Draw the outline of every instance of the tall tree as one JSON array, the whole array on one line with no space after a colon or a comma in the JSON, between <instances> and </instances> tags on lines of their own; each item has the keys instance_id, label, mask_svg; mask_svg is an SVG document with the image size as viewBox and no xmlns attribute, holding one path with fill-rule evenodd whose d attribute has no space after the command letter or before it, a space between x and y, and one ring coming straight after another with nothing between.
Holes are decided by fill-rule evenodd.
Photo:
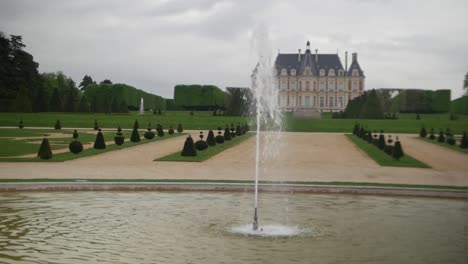
<instances>
[{"instance_id":1,"label":"tall tree","mask_svg":"<svg viewBox=\"0 0 468 264\"><path fill-rule=\"evenodd\" d=\"M84 112L85 113L90 112L90 105L85 94L84 93L81 97L81 98L78 111L80 112Z\"/></svg>"},{"instance_id":2,"label":"tall tree","mask_svg":"<svg viewBox=\"0 0 468 264\"><path fill-rule=\"evenodd\" d=\"M59 93L58 88L55 88L52 93L50 101L50 108L49 106L50 111L55 112L63 112L64 108L62 98L61 98Z\"/></svg>"},{"instance_id":3,"label":"tall tree","mask_svg":"<svg viewBox=\"0 0 468 264\"><path fill-rule=\"evenodd\" d=\"M465 76L464 82L464 86L462 87L466 90L465 93L467 96L468 94L468 71Z\"/></svg>"},{"instance_id":4,"label":"tall tree","mask_svg":"<svg viewBox=\"0 0 468 264\"><path fill-rule=\"evenodd\" d=\"M83 78L83 79L79 85L80 90L84 92L89 84L93 84L97 83L94 81L93 80L91 76L85 75Z\"/></svg>"},{"instance_id":5,"label":"tall tree","mask_svg":"<svg viewBox=\"0 0 468 264\"><path fill-rule=\"evenodd\" d=\"M31 101L29 98L26 88L22 87L19 91L17 96L15 106L16 104L16 111L19 112L31 112L32 110Z\"/></svg>"},{"instance_id":6,"label":"tall tree","mask_svg":"<svg viewBox=\"0 0 468 264\"><path fill-rule=\"evenodd\" d=\"M100 84L112 84L112 82L108 79L106 79L102 81L101 80Z\"/></svg>"}]
</instances>

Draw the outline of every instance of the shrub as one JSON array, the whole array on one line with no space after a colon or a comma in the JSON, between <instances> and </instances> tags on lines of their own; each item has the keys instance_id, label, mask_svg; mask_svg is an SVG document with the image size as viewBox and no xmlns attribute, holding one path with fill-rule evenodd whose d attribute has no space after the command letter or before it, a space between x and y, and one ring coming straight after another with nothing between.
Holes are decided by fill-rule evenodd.
<instances>
[{"instance_id":1,"label":"shrub","mask_svg":"<svg viewBox=\"0 0 468 264\"><path fill-rule=\"evenodd\" d=\"M178 124L177 131L178 133L182 133L183 131L182 125L180 124Z\"/></svg>"},{"instance_id":2,"label":"shrub","mask_svg":"<svg viewBox=\"0 0 468 264\"><path fill-rule=\"evenodd\" d=\"M224 143L225 140L223 135L222 134L221 128L218 128L218 134L215 138L216 143L220 144Z\"/></svg>"},{"instance_id":3,"label":"shrub","mask_svg":"<svg viewBox=\"0 0 468 264\"><path fill-rule=\"evenodd\" d=\"M172 126L171 125L168 131L168 133L169 135L173 135L174 134L174 130Z\"/></svg>"},{"instance_id":4,"label":"shrub","mask_svg":"<svg viewBox=\"0 0 468 264\"><path fill-rule=\"evenodd\" d=\"M140 140L140 135L137 128L134 126L131 136L130 141L133 142L140 142L141 138Z\"/></svg>"},{"instance_id":5,"label":"shrub","mask_svg":"<svg viewBox=\"0 0 468 264\"><path fill-rule=\"evenodd\" d=\"M56 122L54 126L54 129L59 130L61 129L61 125L60 120L56 120Z\"/></svg>"},{"instance_id":6,"label":"shrub","mask_svg":"<svg viewBox=\"0 0 468 264\"><path fill-rule=\"evenodd\" d=\"M360 128L360 127L359 123L356 122L353 129L353 133L354 135L358 135Z\"/></svg>"},{"instance_id":7,"label":"shrub","mask_svg":"<svg viewBox=\"0 0 468 264\"><path fill-rule=\"evenodd\" d=\"M436 139L435 138L435 133L433 128L431 128L429 139L432 140Z\"/></svg>"},{"instance_id":8,"label":"shrub","mask_svg":"<svg viewBox=\"0 0 468 264\"><path fill-rule=\"evenodd\" d=\"M236 132L235 130L236 136L240 136L243 135L240 125L239 123L236 127Z\"/></svg>"},{"instance_id":9,"label":"shrub","mask_svg":"<svg viewBox=\"0 0 468 264\"><path fill-rule=\"evenodd\" d=\"M158 124L157 124L156 128L158 137L163 137L165 135L162 125Z\"/></svg>"},{"instance_id":10,"label":"shrub","mask_svg":"<svg viewBox=\"0 0 468 264\"><path fill-rule=\"evenodd\" d=\"M208 146L207 142L203 140L203 138L204 136L202 131L200 131L200 135L199 136L200 138L201 139L196 142L195 141L195 145L196 149L202 151L208 148Z\"/></svg>"},{"instance_id":11,"label":"shrub","mask_svg":"<svg viewBox=\"0 0 468 264\"><path fill-rule=\"evenodd\" d=\"M447 143L450 145L455 145L456 143L456 141L453 135L454 134L449 134L447 137Z\"/></svg>"},{"instance_id":12,"label":"shrub","mask_svg":"<svg viewBox=\"0 0 468 264\"><path fill-rule=\"evenodd\" d=\"M384 150L386 145L385 140L384 134L382 132L379 136L378 143L378 145L377 145L379 149Z\"/></svg>"},{"instance_id":13,"label":"shrub","mask_svg":"<svg viewBox=\"0 0 468 264\"><path fill-rule=\"evenodd\" d=\"M189 134L184 144L183 151L182 149L181 155L184 156L197 156L197 154L193 140Z\"/></svg>"},{"instance_id":14,"label":"shrub","mask_svg":"<svg viewBox=\"0 0 468 264\"><path fill-rule=\"evenodd\" d=\"M404 156L404 155L401 144L397 136L396 140L392 153L392 157L397 160Z\"/></svg>"},{"instance_id":15,"label":"shrub","mask_svg":"<svg viewBox=\"0 0 468 264\"><path fill-rule=\"evenodd\" d=\"M464 148L468 148L468 138L467 133L465 130L464 132L461 139L460 143L460 147L466 149Z\"/></svg>"},{"instance_id":16,"label":"shrub","mask_svg":"<svg viewBox=\"0 0 468 264\"><path fill-rule=\"evenodd\" d=\"M366 138L368 143L372 143L373 137L371 130L369 129L367 133L367 137Z\"/></svg>"},{"instance_id":17,"label":"shrub","mask_svg":"<svg viewBox=\"0 0 468 264\"><path fill-rule=\"evenodd\" d=\"M213 131L211 130L209 130L207 140L207 144L210 146L215 146L216 144L216 143Z\"/></svg>"},{"instance_id":18,"label":"shrub","mask_svg":"<svg viewBox=\"0 0 468 264\"><path fill-rule=\"evenodd\" d=\"M224 133L224 138L227 142L228 141L232 139L230 129L229 131L229 127L226 127Z\"/></svg>"},{"instance_id":19,"label":"shrub","mask_svg":"<svg viewBox=\"0 0 468 264\"><path fill-rule=\"evenodd\" d=\"M117 130L116 136L114 137L114 141L116 145L122 145L124 142L124 138L121 127L119 126Z\"/></svg>"},{"instance_id":20,"label":"shrub","mask_svg":"<svg viewBox=\"0 0 468 264\"><path fill-rule=\"evenodd\" d=\"M52 157L52 153L50 145L48 139L44 137L41 144L39 149L38 152L38 157L42 159L51 159Z\"/></svg>"},{"instance_id":21,"label":"shrub","mask_svg":"<svg viewBox=\"0 0 468 264\"><path fill-rule=\"evenodd\" d=\"M78 137L79 136L77 130L75 129L73 133L73 139L75 139L75 141Z\"/></svg>"},{"instance_id":22,"label":"shrub","mask_svg":"<svg viewBox=\"0 0 468 264\"><path fill-rule=\"evenodd\" d=\"M149 140L153 139L155 136L155 135L151 130L151 125L152 124L148 123L148 127L146 132L144 133L144 137Z\"/></svg>"},{"instance_id":23,"label":"shrub","mask_svg":"<svg viewBox=\"0 0 468 264\"><path fill-rule=\"evenodd\" d=\"M95 142L94 143L94 148L97 149L105 149L106 147L106 145L103 134L101 130L102 129L98 129L98 131Z\"/></svg>"},{"instance_id":24,"label":"shrub","mask_svg":"<svg viewBox=\"0 0 468 264\"><path fill-rule=\"evenodd\" d=\"M19 129L23 129L24 127L23 121L21 119L19 122L18 128L19 126Z\"/></svg>"},{"instance_id":25,"label":"shrub","mask_svg":"<svg viewBox=\"0 0 468 264\"><path fill-rule=\"evenodd\" d=\"M444 133L442 130L439 131L438 142L442 143L445 142L445 138Z\"/></svg>"},{"instance_id":26,"label":"shrub","mask_svg":"<svg viewBox=\"0 0 468 264\"><path fill-rule=\"evenodd\" d=\"M427 134L427 132L424 126L424 124L421 128L421 129L419 134L421 138L426 138Z\"/></svg>"},{"instance_id":27,"label":"shrub","mask_svg":"<svg viewBox=\"0 0 468 264\"><path fill-rule=\"evenodd\" d=\"M99 128L97 120L95 120L94 125L94 130L96 130L96 132Z\"/></svg>"},{"instance_id":28,"label":"shrub","mask_svg":"<svg viewBox=\"0 0 468 264\"><path fill-rule=\"evenodd\" d=\"M358 134L358 135L361 139L365 139L366 133L366 132L363 127L360 127Z\"/></svg>"},{"instance_id":29,"label":"shrub","mask_svg":"<svg viewBox=\"0 0 468 264\"><path fill-rule=\"evenodd\" d=\"M139 125L138 120L135 120L133 127L133 129L137 129L138 130L139 129Z\"/></svg>"},{"instance_id":30,"label":"shrub","mask_svg":"<svg viewBox=\"0 0 468 264\"><path fill-rule=\"evenodd\" d=\"M69 148L70 152L75 153L73 154L78 154L83 151L83 146L81 142L74 140L76 141L72 141L69 145Z\"/></svg>"},{"instance_id":31,"label":"shrub","mask_svg":"<svg viewBox=\"0 0 468 264\"><path fill-rule=\"evenodd\" d=\"M232 122L231 124L231 129L230 127L231 134L231 138L237 137L236 136L235 128Z\"/></svg>"}]
</instances>

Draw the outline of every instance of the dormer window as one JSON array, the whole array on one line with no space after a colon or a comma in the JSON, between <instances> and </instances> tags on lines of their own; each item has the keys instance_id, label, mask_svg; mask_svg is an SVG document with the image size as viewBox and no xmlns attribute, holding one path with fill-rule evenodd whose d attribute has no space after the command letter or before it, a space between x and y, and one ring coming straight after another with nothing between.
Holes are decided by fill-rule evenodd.
<instances>
[{"instance_id":1,"label":"dormer window","mask_svg":"<svg viewBox=\"0 0 468 264\"><path fill-rule=\"evenodd\" d=\"M287 71L284 67L281 71L281 75L284 76L288 75L287 74Z\"/></svg>"},{"instance_id":2,"label":"dormer window","mask_svg":"<svg viewBox=\"0 0 468 264\"><path fill-rule=\"evenodd\" d=\"M320 73L319 71L320 76L325 76L325 70L324 69L320 69Z\"/></svg>"},{"instance_id":3,"label":"dormer window","mask_svg":"<svg viewBox=\"0 0 468 264\"><path fill-rule=\"evenodd\" d=\"M306 67L304 71L304 75L311 75L311 71L310 67Z\"/></svg>"},{"instance_id":4,"label":"dormer window","mask_svg":"<svg viewBox=\"0 0 468 264\"><path fill-rule=\"evenodd\" d=\"M296 70L294 69L291 70L291 75L294 76L296 75Z\"/></svg>"},{"instance_id":5,"label":"dormer window","mask_svg":"<svg viewBox=\"0 0 468 264\"><path fill-rule=\"evenodd\" d=\"M357 69L353 69L352 74L352 76L359 76L358 71Z\"/></svg>"},{"instance_id":6,"label":"dormer window","mask_svg":"<svg viewBox=\"0 0 468 264\"><path fill-rule=\"evenodd\" d=\"M343 70L339 70L338 72L338 76L343 76Z\"/></svg>"},{"instance_id":7,"label":"dormer window","mask_svg":"<svg viewBox=\"0 0 468 264\"><path fill-rule=\"evenodd\" d=\"M327 75L331 76L335 76L335 72L334 69L330 69L329 72L329 74Z\"/></svg>"}]
</instances>

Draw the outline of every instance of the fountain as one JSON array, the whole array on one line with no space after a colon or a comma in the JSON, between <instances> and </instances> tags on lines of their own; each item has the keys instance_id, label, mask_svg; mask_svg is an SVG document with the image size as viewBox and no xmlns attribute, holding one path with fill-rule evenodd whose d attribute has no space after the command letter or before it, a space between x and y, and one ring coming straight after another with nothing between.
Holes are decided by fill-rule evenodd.
<instances>
[{"instance_id":1,"label":"fountain","mask_svg":"<svg viewBox=\"0 0 468 264\"><path fill-rule=\"evenodd\" d=\"M256 127L256 142L255 165L255 198L254 207L253 230L257 231L259 226L258 221L258 188L260 169L260 163L262 158L269 158L270 154L278 151L278 150L265 144L261 156L261 130L274 131L281 131L282 123L282 115L278 108L278 91L273 84L273 68L271 62L271 49L269 45L270 41L268 32L266 27L261 24L254 33L253 38L253 46L258 58L258 62L252 76L252 88L255 99ZM267 134L263 136L267 138L266 142L272 142L271 137L279 137L280 133L274 134ZM276 138L276 142L280 139Z\"/></svg>"},{"instance_id":2,"label":"fountain","mask_svg":"<svg viewBox=\"0 0 468 264\"><path fill-rule=\"evenodd\" d=\"M140 101L140 106L139 111L140 115L143 115L144 113L144 100L142 97Z\"/></svg>"}]
</instances>

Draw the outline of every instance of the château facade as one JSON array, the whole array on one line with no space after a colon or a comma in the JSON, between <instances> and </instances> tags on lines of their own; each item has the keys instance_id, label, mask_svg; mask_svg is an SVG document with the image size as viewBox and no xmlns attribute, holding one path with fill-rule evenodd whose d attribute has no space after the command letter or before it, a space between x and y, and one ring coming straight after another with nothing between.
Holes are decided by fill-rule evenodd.
<instances>
[{"instance_id":1,"label":"ch\u00e2teau facade","mask_svg":"<svg viewBox=\"0 0 468 264\"><path fill-rule=\"evenodd\" d=\"M365 86L365 76L358 62L357 52L352 54L352 60L349 69L347 63L347 51L345 57L345 66L344 68L337 54L318 54L317 48L312 55L310 48L310 43L308 40L305 53L301 54L300 48L297 54L283 54L279 53L275 61L274 70L274 85L279 89L279 93L278 103L281 110L286 111L306 111L333 112L344 111L349 101L359 96L363 93Z\"/></svg>"}]
</instances>

